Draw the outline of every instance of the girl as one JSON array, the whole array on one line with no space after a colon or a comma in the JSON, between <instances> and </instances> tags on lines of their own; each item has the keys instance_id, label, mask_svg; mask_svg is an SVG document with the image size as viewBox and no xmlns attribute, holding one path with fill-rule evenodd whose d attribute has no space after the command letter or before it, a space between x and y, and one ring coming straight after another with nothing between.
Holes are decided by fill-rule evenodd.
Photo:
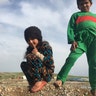
<instances>
[{"instance_id":1,"label":"girl","mask_svg":"<svg viewBox=\"0 0 96 96\"><path fill-rule=\"evenodd\" d=\"M31 26L27 28L24 33L25 39L29 46L28 45L27 50L25 54L26 62L22 62L21 64L21 68L25 75L27 79L30 86L30 91L32 92L36 92L42 89L47 83L48 82L51 80L53 72L54 72L54 64L53 55L52 48L47 41L42 41L42 38L41 31L38 27L34 26Z\"/></svg>"},{"instance_id":2,"label":"girl","mask_svg":"<svg viewBox=\"0 0 96 96\"><path fill-rule=\"evenodd\" d=\"M96 14L94 14L90 12L90 8L92 4L92 1L90 0L77 0L77 2L78 8L82 11L78 12L77 12L72 15L70 20L69 23L67 32L68 36L68 43L71 44L72 44L71 49L71 51L64 65L57 76L57 80L54 84L56 85L54 86L61 86L66 80L68 74L70 70L74 64L77 59L85 52L86 54L89 67L89 81L92 89L91 90L91 94L92 92L93 96L96 96Z\"/></svg>"}]
</instances>

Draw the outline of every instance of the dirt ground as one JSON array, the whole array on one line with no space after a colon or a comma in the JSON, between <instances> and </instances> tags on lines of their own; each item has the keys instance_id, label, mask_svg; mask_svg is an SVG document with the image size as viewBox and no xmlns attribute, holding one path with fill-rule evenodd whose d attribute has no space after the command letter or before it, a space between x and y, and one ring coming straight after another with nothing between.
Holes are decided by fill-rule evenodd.
<instances>
[{"instance_id":1,"label":"dirt ground","mask_svg":"<svg viewBox=\"0 0 96 96\"><path fill-rule=\"evenodd\" d=\"M55 88L55 86L53 84L55 80L54 78L40 91L36 93L30 93L28 90L28 85L27 81L21 78L16 79L12 79L13 78L9 79L4 79L0 80L0 96L91 96L90 91L90 87L89 82L84 82L70 81L66 81L66 82L63 86L59 88Z\"/></svg>"}]
</instances>

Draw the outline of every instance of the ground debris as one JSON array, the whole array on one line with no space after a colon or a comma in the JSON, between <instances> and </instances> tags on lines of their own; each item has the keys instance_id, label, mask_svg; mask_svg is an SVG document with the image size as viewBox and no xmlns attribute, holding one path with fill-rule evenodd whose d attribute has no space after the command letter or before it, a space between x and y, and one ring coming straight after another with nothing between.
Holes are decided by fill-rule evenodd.
<instances>
[{"instance_id":1,"label":"ground debris","mask_svg":"<svg viewBox=\"0 0 96 96\"><path fill-rule=\"evenodd\" d=\"M66 82L62 87L56 88L55 87L53 84L55 81L56 80L53 80L49 83L40 91L36 93L30 93L28 90L28 84L26 80L19 79L21 80L13 79L12 80L10 79L8 80L2 80L2 82L0 82L0 96L91 96L90 93L89 83L87 82L79 82L73 81L75 82L70 81L66 81Z\"/></svg>"},{"instance_id":2,"label":"ground debris","mask_svg":"<svg viewBox=\"0 0 96 96\"><path fill-rule=\"evenodd\" d=\"M12 78L8 79L4 79L0 80L0 96L91 96L90 91L90 87L89 82L85 82L71 81L66 81L66 82L62 87L56 88L55 87L53 84L54 83L56 79L53 78L42 90L36 93L30 93L28 89L28 85L27 80L20 78Z\"/></svg>"}]
</instances>

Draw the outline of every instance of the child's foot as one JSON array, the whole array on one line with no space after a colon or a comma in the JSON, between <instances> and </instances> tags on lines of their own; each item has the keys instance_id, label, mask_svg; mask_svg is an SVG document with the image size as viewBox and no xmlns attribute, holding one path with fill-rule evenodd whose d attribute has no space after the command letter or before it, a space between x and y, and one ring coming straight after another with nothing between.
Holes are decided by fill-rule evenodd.
<instances>
[{"instance_id":1,"label":"child's foot","mask_svg":"<svg viewBox=\"0 0 96 96\"><path fill-rule=\"evenodd\" d=\"M62 81L60 80L58 80L54 83L55 87L61 87L62 85Z\"/></svg>"},{"instance_id":2,"label":"child's foot","mask_svg":"<svg viewBox=\"0 0 96 96\"><path fill-rule=\"evenodd\" d=\"M41 90L47 83L46 81L39 81L37 82L36 82L34 86L31 88L31 92L36 92Z\"/></svg>"},{"instance_id":3,"label":"child's foot","mask_svg":"<svg viewBox=\"0 0 96 96\"><path fill-rule=\"evenodd\" d=\"M91 92L92 96L96 96L96 90L91 90Z\"/></svg>"}]
</instances>

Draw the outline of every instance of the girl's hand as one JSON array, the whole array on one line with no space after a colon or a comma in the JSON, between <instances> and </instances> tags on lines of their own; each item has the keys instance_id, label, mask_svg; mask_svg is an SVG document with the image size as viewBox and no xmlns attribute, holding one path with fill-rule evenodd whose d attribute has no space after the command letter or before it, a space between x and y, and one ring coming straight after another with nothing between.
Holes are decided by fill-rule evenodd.
<instances>
[{"instance_id":1,"label":"girl's hand","mask_svg":"<svg viewBox=\"0 0 96 96\"><path fill-rule=\"evenodd\" d=\"M77 48L78 45L76 41L74 41L71 46L70 50L73 51Z\"/></svg>"},{"instance_id":2,"label":"girl's hand","mask_svg":"<svg viewBox=\"0 0 96 96\"><path fill-rule=\"evenodd\" d=\"M32 41L34 40L30 40L29 43L30 46L33 47L32 53L36 54L38 51L37 47L36 49L36 44Z\"/></svg>"},{"instance_id":3,"label":"girl's hand","mask_svg":"<svg viewBox=\"0 0 96 96\"><path fill-rule=\"evenodd\" d=\"M30 47L32 47L34 50L35 45L34 45L32 40L31 39L28 43Z\"/></svg>"},{"instance_id":4,"label":"girl's hand","mask_svg":"<svg viewBox=\"0 0 96 96\"><path fill-rule=\"evenodd\" d=\"M38 51L39 50L35 47L32 51L32 53L36 54Z\"/></svg>"}]
</instances>

